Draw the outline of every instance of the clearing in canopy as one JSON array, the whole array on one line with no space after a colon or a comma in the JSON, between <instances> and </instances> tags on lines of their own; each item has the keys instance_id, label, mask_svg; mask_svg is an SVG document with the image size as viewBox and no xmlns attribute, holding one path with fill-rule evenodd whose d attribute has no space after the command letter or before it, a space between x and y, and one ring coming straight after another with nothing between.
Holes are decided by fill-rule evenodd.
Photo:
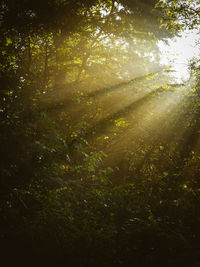
<instances>
[{"instance_id":1,"label":"clearing in canopy","mask_svg":"<svg viewBox=\"0 0 200 267\"><path fill-rule=\"evenodd\" d=\"M71 0L1 0L0 5L0 176L0 227L1 261L4 266L59 267L200 267L200 62L200 4L199 0Z\"/></svg>"}]
</instances>

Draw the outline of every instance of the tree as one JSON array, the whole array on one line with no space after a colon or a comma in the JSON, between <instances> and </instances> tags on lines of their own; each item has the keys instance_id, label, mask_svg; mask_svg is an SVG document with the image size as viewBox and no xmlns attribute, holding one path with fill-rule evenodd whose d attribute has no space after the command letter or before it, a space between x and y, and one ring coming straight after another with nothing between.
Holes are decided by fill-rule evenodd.
<instances>
[{"instance_id":1,"label":"tree","mask_svg":"<svg viewBox=\"0 0 200 267\"><path fill-rule=\"evenodd\" d=\"M169 29L179 30L188 29L190 30L199 28L200 21L200 17L199 13L200 9L198 1L193 0L189 1L185 0L178 1L178 0L173 1L171 0L163 1L165 0L161 0L157 2L156 7L158 8L162 8L163 12L162 13L161 23L167 27Z\"/></svg>"},{"instance_id":2,"label":"tree","mask_svg":"<svg viewBox=\"0 0 200 267\"><path fill-rule=\"evenodd\" d=\"M156 7L158 8L162 8L163 10L160 20L161 21L161 25L167 29L173 30L177 33L178 33L185 30L188 31L195 31L195 33L199 35L200 19L200 5L197 0L196 2L195 0L187 1L186 0L176 1L168 0L166 1L161 0L157 2ZM196 79L196 84L197 92L199 92L199 55L196 56L196 57L191 60L190 69L191 69L191 73ZM195 44L199 46L199 43Z\"/></svg>"},{"instance_id":3,"label":"tree","mask_svg":"<svg viewBox=\"0 0 200 267\"><path fill-rule=\"evenodd\" d=\"M120 0L107 1L91 0L46 0L42 1L18 0L4 0L0 5L0 68L0 100L1 108L0 137L1 155L0 199L1 231L0 238L9 257L5 257L7 261L14 255L11 260L22 255L24 262L34 266L65 266L140 266L182 266L186 259L189 267L191 261L189 255L197 263L199 238L198 234L199 222L195 222L196 215L194 211L198 211L198 190L194 177L198 175L199 161L195 154L187 155L193 143L187 140L187 148L181 156L177 143L183 148L183 143L178 139L176 125L181 126L183 131L191 121L185 116L183 121L174 116L165 122L161 115L166 107L162 101L172 95L174 88L165 81L167 73L160 74L161 69L156 41L160 38L165 38L172 35L171 31L162 29L157 18L160 13L151 11L156 1ZM113 150L121 161L115 166L116 162L110 157L112 166L104 163L106 156L104 150ZM194 167L194 171L190 173L191 179L186 175L190 166ZM157 122L162 126L156 129L151 125ZM181 256L189 246L189 252L185 257ZM156 102L159 106L159 112L154 109ZM194 251L190 251L193 244L197 244ZM196 137L195 127L191 137ZM177 250L181 255L176 259ZM169 135L174 137L169 143ZM182 108L187 101L182 101Z\"/></svg>"}]
</instances>

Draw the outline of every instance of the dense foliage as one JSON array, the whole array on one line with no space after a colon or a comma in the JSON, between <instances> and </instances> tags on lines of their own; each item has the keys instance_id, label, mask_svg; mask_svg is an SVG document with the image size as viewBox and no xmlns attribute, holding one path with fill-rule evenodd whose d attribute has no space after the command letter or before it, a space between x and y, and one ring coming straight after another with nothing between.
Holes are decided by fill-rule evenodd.
<instances>
[{"instance_id":1,"label":"dense foliage","mask_svg":"<svg viewBox=\"0 0 200 267\"><path fill-rule=\"evenodd\" d=\"M200 172L199 135L200 120L199 91L199 66L197 58L191 64L191 78L186 84L176 84L171 74L160 65L157 41L171 37L184 27L192 29L199 26L199 8L193 1L160 1L153 11L156 1L100 0L54 0L50 1L12 0L3 0L0 4L0 140L1 153L0 184L0 237L3 266L11 266L18 263L22 266L171 266L183 266L192 267L199 266L200 258L200 233L199 229L200 217L200 191L199 176ZM161 27L159 19L163 18L165 27Z\"/></svg>"}]
</instances>

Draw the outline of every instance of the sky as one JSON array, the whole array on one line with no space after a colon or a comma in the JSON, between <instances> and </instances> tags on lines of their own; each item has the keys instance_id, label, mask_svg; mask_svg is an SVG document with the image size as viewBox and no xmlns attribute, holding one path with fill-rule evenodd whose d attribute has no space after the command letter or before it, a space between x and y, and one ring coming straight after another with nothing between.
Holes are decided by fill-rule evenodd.
<instances>
[{"instance_id":1,"label":"sky","mask_svg":"<svg viewBox=\"0 0 200 267\"><path fill-rule=\"evenodd\" d=\"M189 78L189 74L188 63L191 59L199 54L200 54L200 45L196 45L199 40L199 36L197 32L198 31L189 32L185 31L180 34L180 37L177 37L168 41L168 45L166 44L162 41L159 42L159 47L162 54L161 59L161 63L165 65L171 65L171 69L175 70L174 76L175 76L177 82L181 82L186 80Z\"/></svg>"}]
</instances>

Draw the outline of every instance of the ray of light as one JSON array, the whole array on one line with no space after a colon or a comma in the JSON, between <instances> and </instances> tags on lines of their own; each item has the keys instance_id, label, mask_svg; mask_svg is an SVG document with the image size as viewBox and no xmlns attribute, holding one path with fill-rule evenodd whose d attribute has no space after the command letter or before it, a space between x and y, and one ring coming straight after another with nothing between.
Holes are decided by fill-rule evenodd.
<instances>
[{"instance_id":1,"label":"ray of light","mask_svg":"<svg viewBox=\"0 0 200 267\"><path fill-rule=\"evenodd\" d=\"M188 98L184 103L184 108L182 105L183 97L180 97L180 91L184 92L185 88L181 88L183 89L174 93L172 92L168 94L158 98L153 101L152 105L145 103L146 107L145 109L144 106L140 107L140 114L144 113L144 117L139 117L137 121L132 124L128 129L126 127L124 130L115 140L109 148L108 154L112 154L111 161L115 159L120 160L120 153L122 157L124 149L126 150L127 146L134 150L134 146L138 144L140 136L146 144L154 144L163 138L173 140L173 134L174 128L178 120L180 122L178 132L176 131L176 136L175 137L176 141L183 140L186 130L186 123L193 120L193 116L189 116L188 121L183 119L186 113L191 107L189 96L188 94ZM144 112L144 109L149 111Z\"/></svg>"},{"instance_id":2,"label":"ray of light","mask_svg":"<svg viewBox=\"0 0 200 267\"><path fill-rule=\"evenodd\" d=\"M106 130L107 129L112 128L112 126L111 121L119 119L121 117L128 117L130 113L136 112L140 108L144 109L144 105L146 106L148 105L150 100L154 98L156 94L162 93L164 91L162 87L159 87L149 92L143 93L138 96L134 99L135 100L131 99L130 103L126 104L121 108L113 112L113 108L111 108L112 112L107 116L102 118L89 128L88 132L90 136L90 134L95 132L99 135L100 133L104 134Z\"/></svg>"},{"instance_id":3,"label":"ray of light","mask_svg":"<svg viewBox=\"0 0 200 267\"><path fill-rule=\"evenodd\" d=\"M59 109L65 111L70 111L70 114L73 118L74 123L80 119L80 113L84 113L85 109L87 103L92 103L91 108L94 108L95 104L97 106L97 110L101 110L97 116L94 112L92 112L93 116L89 120L90 124L92 124L91 128L100 121L102 122L112 118L112 116L120 116L120 113L127 112L127 111L133 103L138 101L150 93L155 93L155 88L149 88L145 90L141 88L144 82L148 83L157 75L163 71L162 70L155 72L134 78L128 81L124 81L115 85L107 87L103 89L101 87L98 91L86 93L79 91L82 103L76 103L71 100L73 95L68 94L68 96L65 100L64 95L62 101L58 101L58 106L55 101L52 105L47 107L48 110L52 110L53 113L55 109Z\"/></svg>"}]
</instances>

